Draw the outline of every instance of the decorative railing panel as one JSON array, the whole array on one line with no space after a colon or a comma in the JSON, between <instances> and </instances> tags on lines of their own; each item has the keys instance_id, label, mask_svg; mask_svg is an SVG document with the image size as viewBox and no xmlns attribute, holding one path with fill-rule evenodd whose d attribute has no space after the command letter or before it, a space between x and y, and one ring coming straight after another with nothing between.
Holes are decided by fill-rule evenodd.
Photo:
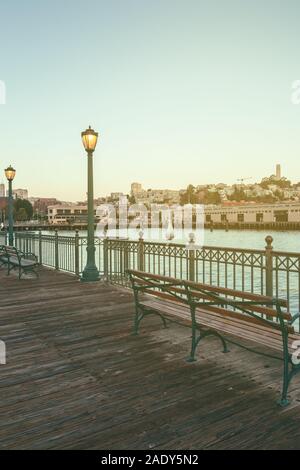
<instances>
[{"instance_id":1,"label":"decorative railing panel","mask_svg":"<svg viewBox=\"0 0 300 470\"><path fill-rule=\"evenodd\" d=\"M0 245L5 245L7 243L6 232L4 231L0 231Z\"/></svg>"},{"instance_id":2,"label":"decorative railing panel","mask_svg":"<svg viewBox=\"0 0 300 470\"><path fill-rule=\"evenodd\" d=\"M95 251L96 263L103 278L111 282L124 286L128 286L127 269L136 269L153 273L240 290L279 297L288 300L291 312L297 314L300 310L300 253L293 253L274 251L272 245L272 237L266 237L267 244L264 250L250 250L233 248L213 247L196 248L180 244L148 242L142 240L136 241L120 239L103 239L95 238ZM75 236L61 236L56 231L54 235L44 235L40 233L24 232L16 232L15 237L15 243L18 248L26 252L31 251L38 257L41 264L73 273L79 276L86 264L87 237L81 237L76 231ZM6 237L4 232L0 232L0 244L5 244Z\"/></svg>"},{"instance_id":3,"label":"decorative railing panel","mask_svg":"<svg viewBox=\"0 0 300 470\"><path fill-rule=\"evenodd\" d=\"M273 265L273 289L275 297L284 298L288 300L290 306L290 310L294 313L298 313L300 310L300 253L290 253L273 251L272 255Z\"/></svg>"}]
</instances>

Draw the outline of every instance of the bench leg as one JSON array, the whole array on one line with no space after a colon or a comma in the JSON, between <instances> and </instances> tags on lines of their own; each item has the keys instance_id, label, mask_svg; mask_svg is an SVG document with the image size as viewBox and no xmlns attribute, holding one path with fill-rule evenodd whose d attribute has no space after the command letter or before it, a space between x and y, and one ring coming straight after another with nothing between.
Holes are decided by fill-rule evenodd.
<instances>
[{"instance_id":1,"label":"bench leg","mask_svg":"<svg viewBox=\"0 0 300 470\"><path fill-rule=\"evenodd\" d=\"M211 335L215 336L221 340L223 347L223 353L228 353L229 351L227 344L223 336L221 335L217 332L213 330L206 330L202 334L200 330L200 333L197 339L196 336L196 331L193 331L192 336L192 342L191 353L189 357L187 358L187 362L193 362L197 359L195 359L195 355L196 349L201 340L202 340L206 337Z\"/></svg>"},{"instance_id":2,"label":"bench leg","mask_svg":"<svg viewBox=\"0 0 300 470\"><path fill-rule=\"evenodd\" d=\"M136 310L134 319L133 334L135 336L139 335L138 334L139 326L139 313L137 305L135 309Z\"/></svg>"},{"instance_id":3,"label":"bench leg","mask_svg":"<svg viewBox=\"0 0 300 470\"><path fill-rule=\"evenodd\" d=\"M30 269L26 269L19 267L19 278L20 280L23 274L32 273L36 276L37 280L39 278L39 274L35 271L36 270L32 268Z\"/></svg>"},{"instance_id":4,"label":"bench leg","mask_svg":"<svg viewBox=\"0 0 300 470\"><path fill-rule=\"evenodd\" d=\"M164 325L164 328L167 328L167 324L166 320L162 314L154 310L144 311L141 312L143 313L139 313L139 310L137 306L136 310L137 309L135 316L134 322L133 335L136 336L138 335L140 322L141 322L144 317L150 315L155 315L160 317Z\"/></svg>"},{"instance_id":5,"label":"bench leg","mask_svg":"<svg viewBox=\"0 0 300 470\"><path fill-rule=\"evenodd\" d=\"M289 372L289 368L290 360L288 345L288 333L283 323L281 316L281 312L280 307L276 307L280 314L279 317L281 325L282 330L283 352L283 379L281 399L279 401L279 405L283 407L287 406L289 403L287 396L289 384L293 374L294 374L293 364L291 372Z\"/></svg>"},{"instance_id":6,"label":"bench leg","mask_svg":"<svg viewBox=\"0 0 300 470\"><path fill-rule=\"evenodd\" d=\"M288 392L288 388L291 381L295 374L296 375L299 371L300 373L300 366L292 364L292 368L289 372L289 359L288 359L284 361L283 374L283 382L281 398L278 402L279 405L283 407L287 406L290 402L287 396Z\"/></svg>"},{"instance_id":7,"label":"bench leg","mask_svg":"<svg viewBox=\"0 0 300 470\"><path fill-rule=\"evenodd\" d=\"M187 357L186 361L190 363L195 361L195 354L198 342L199 342L201 335L201 330L198 339L197 336L197 332L199 331L199 327L197 325L195 315L196 309L194 305L190 304L191 317L192 323L192 335L191 352L189 357Z\"/></svg>"},{"instance_id":8,"label":"bench leg","mask_svg":"<svg viewBox=\"0 0 300 470\"><path fill-rule=\"evenodd\" d=\"M286 371L286 367L284 363L283 380L283 382L281 398L278 403L280 406L284 407L288 405L289 403L289 401L287 397L289 382L289 374L287 369Z\"/></svg>"},{"instance_id":9,"label":"bench leg","mask_svg":"<svg viewBox=\"0 0 300 470\"><path fill-rule=\"evenodd\" d=\"M196 361L195 356L196 349L200 339L201 335L201 332L200 335L197 340L197 328L193 327L192 328L192 340L190 356L188 357L187 357L186 361L190 363Z\"/></svg>"}]
</instances>

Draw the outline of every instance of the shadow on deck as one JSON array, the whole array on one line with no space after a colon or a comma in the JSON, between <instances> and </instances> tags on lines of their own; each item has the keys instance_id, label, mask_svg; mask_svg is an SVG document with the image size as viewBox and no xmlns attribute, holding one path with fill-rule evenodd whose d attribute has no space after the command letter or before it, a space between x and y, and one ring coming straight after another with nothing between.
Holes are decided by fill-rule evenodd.
<instances>
[{"instance_id":1,"label":"shadow on deck","mask_svg":"<svg viewBox=\"0 0 300 470\"><path fill-rule=\"evenodd\" d=\"M131 293L100 283L83 285L70 275L43 269L39 280L27 279L19 281L13 274L8 278L2 268L0 274L0 338L7 343L7 365L0 365L0 449L213 449L300 448L300 394L298 377L291 385L292 404L284 410L276 406L281 384L281 363L275 360L263 358L231 345L231 354L223 355L218 341L207 338L206 347L199 348L197 363L187 364L183 359L189 352L190 334L189 329L173 324L165 331L154 317L143 322L140 337L131 336L133 305Z\"/></svg>"}]
</instances>

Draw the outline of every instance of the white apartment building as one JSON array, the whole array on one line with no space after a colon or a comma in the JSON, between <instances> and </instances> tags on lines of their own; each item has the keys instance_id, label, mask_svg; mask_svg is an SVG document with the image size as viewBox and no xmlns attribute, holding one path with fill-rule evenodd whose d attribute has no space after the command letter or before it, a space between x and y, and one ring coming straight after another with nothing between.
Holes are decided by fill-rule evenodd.
<instances>
[{"instance_id":1,"label":"white apartment building","mask_svg":"<svg viewBox=\"0 0 300 470\"><path fill-rule=\"evenodd\" d=\"M14 199L21 199L28 200L28 190L26 189L13 189L12 191ZM8 196L8 192L7 190L7 194Z\"/></svg>"},{"instance_id":2,"label":"white apartment building","mask_svg":"<svg viewBox=\"0 0 300 470\"><path fill-rule=\"evenodd\" d=\"M264 204L251 204L228 206L205 206L205 219L206 223L214 222L215 223L262 223L285 222L300 222L300 203L296 202L290 203Z\"/></svg>"},{"instance_id":3,"label":"white apartment building","mask_svg":"<svg viewBox=\"0 0 300 470\"><path fill-rule=\"evenodd\" d=\"M148 203L164 203L164 202L172 204L179 204L180 200L180 195L179 191L175 190L170 190L167 189L163 190L148 190L147 193L147 199Z\"/></svg>"},{"instance_id":4,"label":"white apartment building","mask_svg":"<svg viewBox=\"0 0 300 470\"><path fill-rule=\"evenodd\" d=\"M142 184L135 182L131 184L131 194L134 195L140 193L144 192L143 191Z\"/></svg>"},{"instance_id":5,"label":"white apartment building","mask_svg":"<svg viewBox=\"0 0 300 470\"><path fill-rule=\"evenodd\" d=\"M162 189L151 189L145 190L140 183L131 183L131 195L134 196L136 203L148 204L157 203L162 203L166 202L172 204L180 204L180 191L176 190Z\"/></svg>"},{"instance_id":6,"label":"white apartment building","mask_svg":"<svg viewBox=\"0 0 300 470\"><path fill-rule=\"evenodd\" d=\"M48 207L48 220L50 224L56 225L70 223L86 223L87 221L88 212L87 205L77 205L52 205ZM96 206L94 212L96 216Z\"/></svg>"}]
</instances>

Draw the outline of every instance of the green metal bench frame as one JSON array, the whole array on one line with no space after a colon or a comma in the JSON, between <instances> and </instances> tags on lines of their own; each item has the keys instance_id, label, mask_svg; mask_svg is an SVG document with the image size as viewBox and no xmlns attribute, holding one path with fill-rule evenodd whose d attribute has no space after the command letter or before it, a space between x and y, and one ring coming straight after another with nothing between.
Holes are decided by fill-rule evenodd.
<instances>
[{"instance_id":1,"label":"green metal bench frame","mask_svg":"<svg viewBox=\"0 0 300 470\"><path fill-rule=\"evenodd\" d=\"M5 249L5 246L4 245L0 245L0 267L6 264L7 264L7 257Z\"/></svg>"},{"instance_id":2,"label":"green metal bench frame","mask_svg":"<svg viewBox=\"0 0 300 470\"><path fill-rule=\"evenodd\" d=\"M22 275L30 272L34 274L38 279L39 275L36 269L39 266L38 259L35 254L30 252L26 253L23 252L14 247L2 245L0 247L0 258L1 266L6 265L7 267L7 274L8 276L13 269L18 269L19 273L19 279L21 279ZM24 263L25 260L29 263Z\"/></svg>"},{"instance_id":3,"label":"green metal bench frame","mask_svg":"<svg viewBox=\"0 0 300 470\"><path fill-rule=\"evenodd\" d=\"M300 316L300 314L295 315L288 321L282 311L282 307L287 307L287 302L283 300L275 298L268 298L264 296L254 295L258 298L261 297L261 300L255 301L236 301L221 296L217 293L212 291L212 285L207 285L208 289L206 290L203 283L199 286L195 283L170 278L163 276L152 275L148 273L132 270L127 270L133 291L135 304L135 312L133 334L138 335L140 323L147 316L153 314L160 317L165 327L167 327L167 320L162 312L143 305L139 298L141 293L151 293L155 295L155 291L168 294L168 297L173 298L178 306L178 301L183 304L189 307L191 318L191 327L192 331L191 346L191 353L187 360L189 362L195 361L195 355L197 347L202 340L209 335L213 335L219 338L222 343L224 353L229 352L227 342L231 343L255 353L283 361L283 380L281 397L278 403L282 406L288 405L289 401L287 396L289 384L296 373L300 372L300 364L297 365L292 362L292 355L289 351L288 337L293 324ZM232 311L237 311L258 320L266 326L280 330L282 339L282 357L264 353L245 346L230 339L226 338L217 331L211 328L201 331L196 318L196 311L199 307L203 309L214 306L219 307L228 308ZM249 309L249 307L255 310L255 306L261 306L274 307L277 314L278 321L269 320L256 313ZM206 300L201 302L195 295L198 291ZM237 293L241 294L241 291L231 291Z\"/></svg>"}]
</instances>

